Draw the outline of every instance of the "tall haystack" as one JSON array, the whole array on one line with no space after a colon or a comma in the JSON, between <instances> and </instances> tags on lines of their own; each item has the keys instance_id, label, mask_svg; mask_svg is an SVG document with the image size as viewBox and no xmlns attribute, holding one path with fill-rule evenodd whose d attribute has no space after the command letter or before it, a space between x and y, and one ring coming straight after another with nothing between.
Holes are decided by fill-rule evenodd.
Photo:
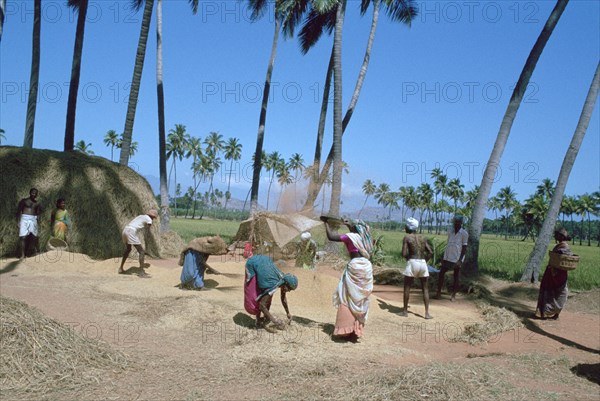
<instances>
[{"instance_id":1,"label":"tall haystack","mask_svg":"<svg viewBox=\"0 0 600 401\"><path fill-rule=\"evenodd\" d=\"M81 253L100 259L120 256L124 252L121 237L122 228L132 219L150 209L157 209L157 202L147 181L132 169L99 157L89 156L79 152L62 152L12 147L0 147L0 256L13 256L17 254L18 244L18 229L16 217L18 201L29 196L30 188L34 187L39 190L38 200L43 208L43 212L40 218L40 249L44 250L51 233L50 217L58 198L65 198L71 221L67 238L70 251ZM156 222L143 242L148 252L154 255L159 255L158 222Z\"/></svg>"}]
</instances>

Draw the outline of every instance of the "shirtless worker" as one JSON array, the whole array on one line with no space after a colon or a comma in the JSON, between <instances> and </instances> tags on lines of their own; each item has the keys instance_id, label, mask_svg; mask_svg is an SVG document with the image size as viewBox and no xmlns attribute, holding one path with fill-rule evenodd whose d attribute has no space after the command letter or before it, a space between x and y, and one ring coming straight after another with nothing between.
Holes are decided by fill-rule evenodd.
<instances>
[{"instance_id":1,"label":"shirtless worker","mask_svg":"<svg viewBox=\"0 0 600 401\"><path fill-rule=\"evenodd\" d=\"M18 205L18 210L16 216L19 229L20 246L21 250L19 258L24 260L28 246L27 238L30 234L33 238L34 246L37 252L38 244L38 234L39 230L38 221L38 217L42 211L41 205L37 202L37 198L39 191L35 188L31 188L29 194L31 195L27 198L21 199Z\"/></svg>"},{"instance_id":2,"label":"shirtless worker","mask_svg":"<svg viewBox=\"0 0 600 401\"><path fill-rule=\"evenodd\" d=\"M125 272L123 268L126 261L134 245L139 255L139 263L141 271L139 274L140 277L149 277L143 270L146 266L144 262L145 252L137 233L140 230L151 225L152 225L154 219L158 218L158 212L153 209L147 212L146 214L140 215L135 218L126 225L122 232L122 238L126 246L126 247L118 272L120 274L124 274Z\"/></svg>"},{"instance_id":3,"label":"shirtless worker","mask_svg":"<svg viewBox=\"0 0 600 401\"><path fill-rule=\"evenodd\" d=\"M419 221L411 217L407 219L405 230L407 234L403 239L402 254L407 261L407 267L403 273L404 277L404 307L400 315L404 317L408 316L407 310L410 293L410 289L415 278L419 278L421 282L425 309L425 319L431 319L432 317L429 313L429 296L428 281L429 273L426 261L434 254L426 239L415 233L419 225Z\"/></svg>"}]
</instances>

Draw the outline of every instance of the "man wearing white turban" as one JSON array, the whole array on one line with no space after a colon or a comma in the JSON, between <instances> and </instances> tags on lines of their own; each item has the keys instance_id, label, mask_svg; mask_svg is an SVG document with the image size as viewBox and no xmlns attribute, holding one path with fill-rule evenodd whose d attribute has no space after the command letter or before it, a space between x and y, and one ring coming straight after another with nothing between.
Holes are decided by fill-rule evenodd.
<instances>
[{"instance_id":1,"label":"man wearing white turban","mask_svg":"<svg viewBox=\"0 0 600 401\"><path fill-rule=\"evenodd\" d=\"M407 266L403 273L404 277L404 292L403 296L404 306L403 311L399 314L404 317L408 316L408 304L410 293L410 289L415 278L419 278L421 282L425 309L425 319L431 319L432 317L429 313L429 301L428 280L429 274L426 260L430 258L433 254L432 250L426 239L415 233L420 223L414 218L411 217L406 220L406 225L405 230L407 234L403 239L402 254L407 261Z\"/></svg>"}]
</instances>

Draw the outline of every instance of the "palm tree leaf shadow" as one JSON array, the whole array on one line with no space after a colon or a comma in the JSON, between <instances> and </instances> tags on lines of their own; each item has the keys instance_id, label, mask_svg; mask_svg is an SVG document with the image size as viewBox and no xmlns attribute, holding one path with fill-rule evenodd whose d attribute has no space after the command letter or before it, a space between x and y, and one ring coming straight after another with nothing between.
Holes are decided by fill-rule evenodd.
<instances>
[{"instance_id":1,"label":"palm tree leaf shadow","mask_svg":"<svg viewBox=\"0 0 600 401\"><path fill-rule=\"evenodd\" d=\"M588 352L596 354L600 354L600 350L591 348L560 336L548 332L541 327L532 319L533 311L529 305L517 301L515 297L507 298L487 294L482 297L493 306L502 307L514 313L518 316L525 327L532 332L556 341L564 345L582 350Z\"/></svg>"},{"instance_id":2,"label":"palm tree leaf shadow","mask_svg":"<svg viewBox=\"0 0 600 401\"><path fill-rule=\"evenodd\" d=\"M600 362L595 364L579 364L571 368L571 372L592 382L600 385Z\"/></svg>"}]
</instances>

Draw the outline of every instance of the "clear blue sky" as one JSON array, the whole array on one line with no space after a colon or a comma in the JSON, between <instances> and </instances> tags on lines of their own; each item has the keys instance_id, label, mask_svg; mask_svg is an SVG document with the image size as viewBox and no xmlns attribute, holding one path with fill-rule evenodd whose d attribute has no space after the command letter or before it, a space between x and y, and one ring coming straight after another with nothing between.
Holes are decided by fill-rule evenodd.
<instances>
[{"instance_id":1,"label":"clear blue sky","mask_svg":"<svg viewBox=\"0 0 600 401\"><path fill-rule=\"evenodd\" d=\"M458 177L468 190L479 183L514 85L531 48L555 3L551 1L443 2L419 1L420 14L410 28L392 22L382 13L367 77L354 116L344 136L343 159L349 164L350 174L344 176L342 210L357 209L362 203L361 185L366 179L390 184L392 190L430 180L429 171L438 165L452 178ZM261 96L273 33L272 17L251 23L243 1L202 1L198 14L194 16L185 0L163 1L164 69L167 131L177 123L186 124L188 133L204 139L210 131L217 131L226 138L238 137L244 148L237 181L232 184L233 197L244 199L251 182L251 155L255 147ZM600 55L600 2L571 0L537 65L529 90L517 115L492 193L509 184L523 201L546 176L556 181L565 152L575 128ZM101 142L108 129L122 132L142 13L132 14L128 1L91 1L86 29L75 139L91 142L96 155L110 158L110 150ZM266 152L279 151L287 160L295 152L302 154L306 164L312 163L321 95L332 39L324 36L316 47L303 57L295 39L280 40L273 76L272 95L268 111L264 148ZM62 150L76 20L63 1L43 0L40 94L36 118L34 147ZM22 146L29 83L33 2L7 0L7 14L0 49L1 98L0 125L6 132L6 144ZM155 23L151 28L133 136L139 143L139 152L131 159L132 167L144 175L158 177L158 150L156 104ZM366 44L372 11L361 19L357 0L349 0L343 39L344 111L351 96ZM600 181L600 133L598 104L567 186L567 194L577 195L598 190ZM190 161L184 161L178 169L178 179L184 188L191 184ZM325 153L331 144L331 114L326 135ZM262 181L260 202L264 204L267 185ZM219 177L217 187L226 190L226 177Z\"/></svg>"}]
</instances>

